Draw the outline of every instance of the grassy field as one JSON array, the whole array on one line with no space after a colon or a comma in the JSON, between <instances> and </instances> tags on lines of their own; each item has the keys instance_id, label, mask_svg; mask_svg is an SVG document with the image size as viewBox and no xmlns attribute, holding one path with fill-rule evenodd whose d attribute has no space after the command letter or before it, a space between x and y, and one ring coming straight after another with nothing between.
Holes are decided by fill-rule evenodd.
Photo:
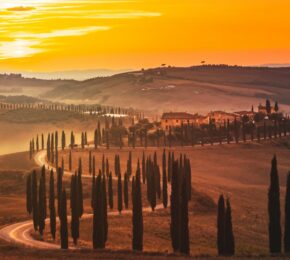
<instances>
[{"instance_id":1,"label":"grassy field","mask_svg":"<svg viewBox=\"0 0 290 260\"><path fill-rule=\"evenodd\" d=\"M189 208L191 251L191 255L216 255L216 203L218 196L222 193L231 199L236 248L237 254L241 256L254 255L267 255L268 251L267 212L267 193L269 182L270 164L273 154L277 155L281 188L282 224L284 216L283 212L286 176L290 168L290 139L268 141L262 144L255 143L249 144L213 146L215 147L175 148L174 151L176 156L183 152L191 159L192 173L192 186L194 190L194 195ZM24 174L35 166L33 162L29 161L27 152L6 156L0 156L1 173L0 178L1 191L0 196L1 209L0 216L2 225L28 218L25 209L25 201L24 197L25 183ZM128 253L131 247L131 216L123 214L119 216L109 216L108 250L104 252L95 252L84 250L67 253L66 257L76 258L84 256L87 258L102 257L106 259L127 259L136 258L135 254ZM172 253L169 231L170 217L168 209L152 213L144 213L144 251L149 252L161 252L167 254ZM116 153L120 154L122 172L125 171L128 149L94 150L98 169L101 165L102 154L109 158L110 167L113 172L113 160ZM8 259L17 259L23 254L28 260L40 255L33 250L14 248L2 243L0 253ZM92 223L91 219L85 219L81 221L80 246L86 248L91 248L91 237ZM76 169L78 158L82 158L84 175L88 170L88 150L73 150L73 168ZM90 201L91 183L90 179L84 179L85 212L91 212ZM142 157L143 149L137 149L132 152L133 164L133 171L135 171L137 159ZM68 151L59 152L59 158L63 158L67 169ZM44 251L41 255L41 259L48 259L54 253ZM54 256L59 259L64 257L64 251L57 251ZM149 147L144 153L153 155L155 149ZM161 162L162 148L157 151L159 165ZM69 178L65 177L64 185L69 189ZM49 230L47 226L46 230L45 239L49 241ZM152 257L152 253L147 253L143 259ZM142 185L142 191L146 193L146 187ZM117 255L109 250L118 250ZM153 256L162 260L164 256ZM145 206L147 202L144 195L143 201ZM114 190L116 195L116 185L114 181Z\"/></svg>"},{"instance_id":2,"label":"grassy field","mask_svg":"<svg viewBox=\"0 0 290 260\"><path fill-rule=\"evenodd\" d=\"M233 219L237 253L241 255L254 254L267 254L268 250L267 211L267 193L269 182L270 164L273 154L277 154L281 188L281 205L284 206L285 183L287 174L290 169L289 149L290 145L289 139L268 141L262 144L255 143L251 144L225 145L212 147L176 148L174 150L176 156L183 152L191 159L192 173L192 186L196 191L208 195L215 203L221 193L230 198L232 203ZM195 209L191 206L190 215L191 255L206 254L215 254L216 250L215 240L216 236L216 215L210 211ZM144 249L157 251L161 248L165 251L172 252L169 237L169 211L164 211L161 217L155 217L149 214L144 217L145 229L144 236L149 238L144 240ZM127 248L131 248L128 237L131 233L131 222L123 220L123 216L119 218L121 224L120 226L114 217L108 222L113 226L112 231L121 226L122 230L116 232L110 232L110 238L108 244L109 248L119 248L120 243L115 243L115 239L118 239L118 234L122 231L122 240L128 239ZM111 170L113 167L113 160L115 153L120 154L122 172L125 171L128 149L118 150L99 150L95 152L97 168L101 166L102 154L109 158ZM88 151L76 150L73 153L73 169L77 168L78 157L83 159L84 174L88 172ZM135 170L137 159L142 157L143 150L137 149L132 152L133 162L133 170ZM82 243L90 245L91 236L89 232L84 232L85 236L81 235ZM86 220L82 225L85 231L89 231L92 225L90 220ZM150 230L156 230L156 243L152 243L150 236ZM60 158L64 158L67 168L68 152L59 153ZM145 153L152 156L155 149L148 148ZM157 152L159 164L161 161L162 149ZM282 210L282 225L283 223L283 207Z\"/></svg>"}]
</instances>

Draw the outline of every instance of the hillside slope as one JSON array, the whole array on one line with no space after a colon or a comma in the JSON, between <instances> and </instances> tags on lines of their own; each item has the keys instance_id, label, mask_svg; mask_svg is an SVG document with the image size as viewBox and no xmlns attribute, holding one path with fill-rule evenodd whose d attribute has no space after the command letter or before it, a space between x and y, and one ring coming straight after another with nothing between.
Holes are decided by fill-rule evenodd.
<instances>
[{"instance_id":1,"label":"hillside slope","mask_svg":"<svg viewBox=\"0 0 290 260\"><path fill-rule=\"evenodd\" d=\"M290 68L279 68L223 66L196 66L185 68L158 68L141 71L118 74L110 77L96 78L84 81L54 81L55 87L50 84L48 89L39 93L39 97L55 100L80 103L80 102L99 103L104 105L129 106L153 111L158 113L168 110L185 110L191 112L195 112L204 113L210 110L214 110L219 109L232 111L240 109L248 109L253 105L257 106L261 102L265 103L265 98L278 101L284 111L290 112ZM46 81L42 84L46 85Z\"/></svg>"}]
</instances>

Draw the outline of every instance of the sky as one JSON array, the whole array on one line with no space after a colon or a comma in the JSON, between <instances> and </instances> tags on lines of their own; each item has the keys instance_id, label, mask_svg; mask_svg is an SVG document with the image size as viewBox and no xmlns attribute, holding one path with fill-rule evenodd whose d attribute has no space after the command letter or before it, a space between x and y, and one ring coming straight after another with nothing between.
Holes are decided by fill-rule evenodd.
<instances>
[{"instance_id":1,"label":"sky","mask_svg":"<svg viewBox=\"0 0 290 260\"><path fill-rule=\"evenodd\" d=\"M247 65L254 65L280 63L278 64L290 63L290 14L290 0L190 0L14 0L4 1L0 0L0 71L37 71L41 72L75 70L88 70L101 68L112 69L136 69L161 66L160 64L179 66L186 66L198 64L203 60L211 64L215 63Z\"/></svg>"}]
</instances>

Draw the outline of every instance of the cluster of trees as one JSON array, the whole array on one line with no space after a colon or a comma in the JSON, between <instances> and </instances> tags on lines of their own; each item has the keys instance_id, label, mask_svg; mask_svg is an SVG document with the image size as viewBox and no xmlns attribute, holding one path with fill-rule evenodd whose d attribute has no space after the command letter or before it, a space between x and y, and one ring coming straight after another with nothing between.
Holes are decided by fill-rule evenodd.
<instances>
[{"instance_id":1,"label":"cluster of trees","mask_svg":"<svg viewBox=\"0 0 290 260\"><path fill-rule=\"evenodd\" d=\"M275 155L272 160L271 166L270 179L270 184L268 192L268 207L269 223L268 227L269 235L269 249L271 253L276 254L282 252L282 241L281 220L280 197L280 191L279 178L277 166L277 159ZM287 177L287 181L285 201L284 212L285 210L284 243L284 253L290 253L290 225L289 221L290 217L290 171Z\"/></svg>"}]
</instances>

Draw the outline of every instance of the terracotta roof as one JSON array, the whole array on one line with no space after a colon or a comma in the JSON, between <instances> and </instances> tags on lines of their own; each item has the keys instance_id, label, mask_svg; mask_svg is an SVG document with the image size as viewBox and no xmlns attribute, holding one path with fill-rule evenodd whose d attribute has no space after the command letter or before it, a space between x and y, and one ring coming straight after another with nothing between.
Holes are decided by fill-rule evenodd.
<instances>
[{"instance_id":1,"label":"terracotta roof","mask_svg":"<svg viewBox=\"0 0 290 260\"><path fill-rule=\"evenodd\" d=\"M163 119L192 119L196 118L196 115L191 114L184 112L170 112L166 113L163 113L162 117L160 118Z\"/></svg>"}]
</instances>

